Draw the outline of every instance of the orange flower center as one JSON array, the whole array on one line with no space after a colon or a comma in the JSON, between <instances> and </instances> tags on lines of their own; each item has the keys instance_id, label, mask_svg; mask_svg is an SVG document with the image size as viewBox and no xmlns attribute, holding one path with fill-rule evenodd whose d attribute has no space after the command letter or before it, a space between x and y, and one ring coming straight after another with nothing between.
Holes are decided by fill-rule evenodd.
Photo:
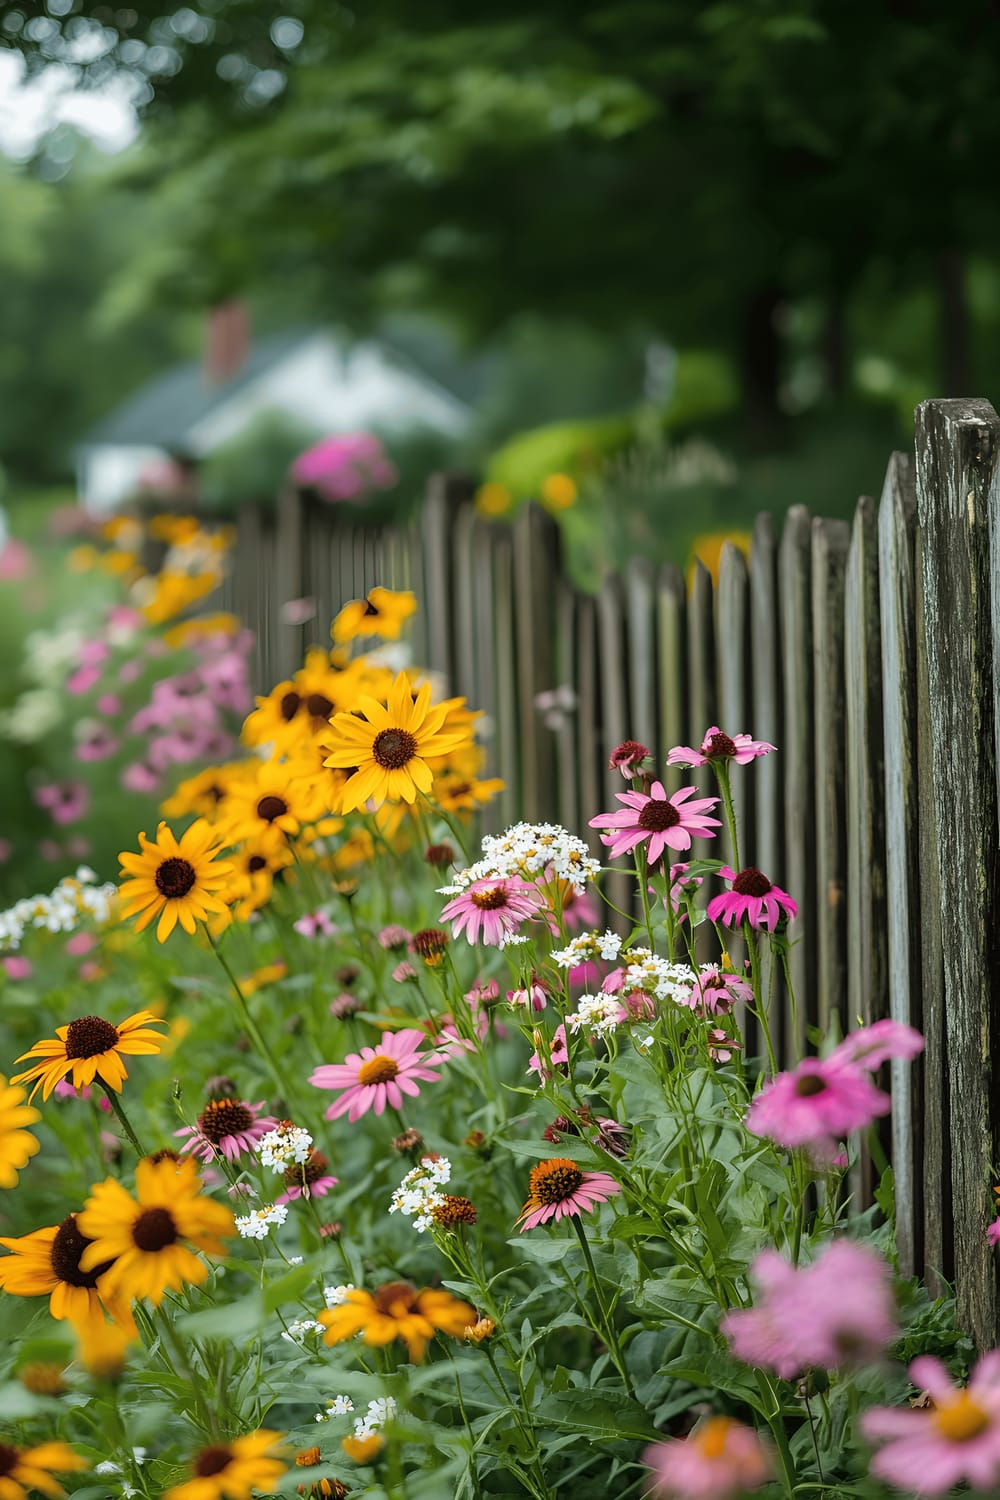
<instances>
[{"instance_id":1,"label":"orange flower center","mask_svg":"<svg viewBox=\"0 0 1000 1500\"><path fill-rule=\"evenodd\" d=\"M142 1211L132 1225L132 1238L137 1248L145 1252L154 1253L162 1250L175 1243L178 1237L177 1229L172 1215L166 1208L154 1207Z\"/></svg>"},{"instance_id":2,"label":"orange flower center","mask_svg":"<svg viewBox=\"0 0 1000 1500\"><path fill-rule=\"evenodd\" d=\"M291 1186L309 1186L315 1183L322 1177L328 1173L329 1167L328 1159L321 1152L312 1149L305 1163L300 1164L296 1163L284 1173L284 1181Z\"/></svg>"},{"instance_id":3,"label":"orange flower center","mask_svg":"<svg viewBox=\"0 0 1000 1500\"><path fill-rule=\"evenodd\" d=\"M372 1086L390 1081L396 1077L400 1071L397 1063L394 1059L378 1054L376 1057L363 1063L358 1073L358 1083L367 1086Z\"/></svg>"},{"instance_id":4,"label":"orange flower center","mask_svg":"<svg viewBox=\"0 0 1000 1500\"><path fill-rule=\"evenodd\" d=\"M196 883L196 874L191 864L184 858L174 857L162 861L154 874L154 882L160 894L169 899L181 899L189 893Z\"/></svg>"},{"instance_id":5,"label":"orange flower center","mask_svg":"<svg viewBox=\"0 0 1000 1500\"><path fill-rule=\"evenodd\" d=\"M76 1019L68 1025L65 1043L65 1051L67 1059L84 1059L100 1055L116 1047L119 1041L118 1029L113 1025L102 1018L92 1015Z\"/></svg>"},{"instance_id":6,"label":"orange flower center","mask_svg":"<svg viewBox=\"0 0 1000 1500\"><path fill-rule=\"evenodd\" d=\"M712 1417L705 1421L698 1429L691 1439L698 1450L707 1460L718 1460L723 1456L729 1433L734 1424L731 1419L724 1417Z\"/></svg>"},{"instance_id":7,"label":"orange flower center","mask_svg":"<svg viewBox=\"0 0 1000 1500\"><path fill-rule=\"evenodd\" d=\"M492 887L471 893L471 900L476 907L483 910L495 910L507 906L507 893L503 887Z\"/></svg>"},{"instance_id":8,"label":"orange flower center","mask_svg":"<svg viewBox=\"0 0 1000 1500\"><path fill-rule=\"evenodd\" d=\"M198 1126L203 1136L213 1145L218 1145L224 1138L247 1130L254 1124L254 1116L248 1106L242 1100L231 1098L222 1098L210 1101L198 1118Z\"/></svg>"},{"instance_id":9,"label":"orange flower center","mask_svg":"<svg viewBox=\"0 0 1000 1500\"><path fill-rule=\"evenodd\" d=\"M555 1158L544 1162L532 1169L529 1180L531 1197L536 1202L545 1205L559 1204L571 1196L583 1183L583 1174L575 1163L567 1159Z\"/></svg>"},{"instance_id":10,"label":"orange flower center","mask_svg":"<svg viewBox=\"0 0 1000 1500\"><path fill-rule=\"evenodd\" d=\"M373 1301L377 1310L383 1315L395 1318L403 1318L417 1306L417 1295L412 1285L404 1282L392 1282L379 1287L373 1294Z\"/></svg>"},{"instance_id":11,"label":"orange flower center","mask_svg":"<svg viewBox=\"0 0 1000 1500\"><path fill-rule=\"evenodd\" d=\"M935 1410L932 1420L934 1425L944 1438L951 1442L964 1443L978 1436L990 1426L990 1416L964 1389L952 1400Z\"/></svg>"},{"instance_id":12,"label":"orange flower center","mask_svg":"<svg viewBox=\"0 0 1000 1500\"><path fill-rule=\"evenodd\" d=\"M201 1449L194 1461L194 1472L200 1478L206 1478L219 1474L229 1465L233 1456L231 1450L226 1446L218 1445Z\"/></svg>"},{"instance_id":13,"label":"orange flower center","mask_svg":"<svg viewBox=\"0 0 1000 1500\"><path fill-rule=\"evenodd\" d=\"M321 1455L319 1447L313 1447L297 1454L295 1458L295 1462L297 1466L306 1467L311 1467L319 1465L321 1461Z\"/></svg>"},{"instance_id":14,"label":"orange flower center","mask_svg":"<svg viewBox=\"0 0 1000 1500\"><path fill-rule=\"evenodd\" d=\"M268 823L272 823L278 818L288 813L288 803L282 798L275 795L269 795L260 799L257 804L257 813L260 818Z\"/></svg>"},{"instance_id":15,"label":"orange flower center","mask_svg":"<svg viewBox=\"0 0 1000 1500\"><path fill-rule=\"evenodd\" d=\"M398 770L407 764L416 754L418 746L415 737L408 731L397 728L381 730L375 737L372 744L372 755L377 764L386 770Z\"/></svg>"}]
</instances>

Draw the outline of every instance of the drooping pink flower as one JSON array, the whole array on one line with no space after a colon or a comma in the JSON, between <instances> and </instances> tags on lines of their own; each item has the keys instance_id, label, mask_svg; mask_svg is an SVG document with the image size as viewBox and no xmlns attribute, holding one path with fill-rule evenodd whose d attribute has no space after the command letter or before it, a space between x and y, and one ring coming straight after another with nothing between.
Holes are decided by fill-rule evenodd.
<instances>
[{"instance_id":1,"label":"drooping pink flower","mask_svg":"<svg viewBox=\"0 0 1000 1500\"><path fill-rule=\"evenodd\" d=\"M886 1443L871 1460L871 1472L895 1487L924 1496L942 1495L965 1481L975 1490L995 1493L1000 1481L1000 1350L993 1350L979 1359L964 1390L953 1384L943 1363L933 1356L920 1356L908 1367L911 1381L929 1394L934 1405L924 1409L882 1407L869 1410L861 1417L861 1430L869 1441Z\"/></svg>"},{"instance_id":2,"label":"drooping pink flower","mask_svg":"<svg viewBox=\"0 0 1000 1500\"><path fill-rule=\"evenodd\" d=\"M726 1063L731 1060L735 1053L741 1050L742 1044L733 1038L722 1028L709 1028L706 1035L707 1051L710 1058L714 1061Z\"/></svg>"},{"instance_id":3,"label":"drooping pink flower","mask_svg":"<svg viewBox=\"0 0 1000 1500\"><path fill-rule=\"evenodd\" d=\"M326 1119L336 1119L346 1113L351 1124L370 1109L379 1117L387 1106L397 1110L402 1107L404 1095L415 1097L419 1095L418 1081L438 1082L441 1059L419 1052L427 1038L421 1030L404 1029L397 1032L384 1034L377 1047L365 1047L358 1053L349 1054L342 1064L321 1065L311 1074L310 1081L316 1087L344 1090L326 1111Z\"/></svg>"},{"instance_id":4,"label":"drooping pink flower","mask_svg":"<svg viewBox=\"0 0 1000 1500\"><path fill-rule=\"evenodd\" d=\"M889 1267L876 1252L845 1238L830 1244L811 1265L796 1269L774 1250L763 1251L754 1261L750 1271L758 1289L754 1307L728 1311L719 1324L736 1358L753 1367L771 1371L788 1380L814 1368L833 1370L845 1365L876 1362L896 1334L898 1326Z\"/></svg>"},{"instance_id":5,"label":"drooping pink flower","mask_svg":"<svg viewBox=\"0 0 1000 1500\"><path fill-rule=\"evenodd\" d=\"M693 896L694 891L703 884L703 877L688 875L689 865L683 862L670 865L669 874L669 897L673 910L682 921L686 920L686 912L680 911L685 897Z\"/></svg>"},{"instance_id":6,"label":"drooping pink flower","mask_svg":"<svg viewBox=\"0 0 1000 1500\"><path fill-rule=\"evenodd\" d=\"M696 787L683 787L669 798L661 782L653 782L649 795L633 791L614 794L623 807L619 811L600 815L590 820L589 826L613 831L601 834L601 840L609 848L612 859L647 843L647 859L651 865L661 858L666 848L686 850L691 847L692 837L710 838L721 823L707 814L718 804L718 797L698 798Z\"/></svg>"},{"instance_id":7,"label":"drooping pink flower","mask_svg":"<svg viewBox=\"0 0 1000 1500\"><path fill-rule=\"evenodd\" d=\"M382 948L388 951L397 951L407 948L410 938L410 932L405 928L394 923L382 928L377 935L377 940Z\"/></svg>"},{"instance_id":8,"label":"drooping pink flower","mask_svg":"<svg viewBox=\"0 0 1000 1500\"><path fill-rule=\"evenodd\" d=\"M496 1003L499 998L499 983L495 978L487 981L480 979L463 995L471 1009L488 1008Z\"/></svg>"},{"instance_id":9,"label":"drooping pink flower","mask_svg":"<svg viewBox=\"0 0 1000 1500\"><path fill-rule=\"evenodd\" d=\"M536 915L543 906L543 898L537 887L515 876L482 878L472 882L442 909L441 920L453 922L453 935L457 938L463 931L470 944L480 941L489 946L504 946L507 940L516 933L522 924Z\"/></svg>"},{"instance_id":10,"label":"drooping pink flower","mask_svg":"<svg viewBox=\"0 0 1000 1500\"><path fill-rule=\"evenodd\" d=\"M184 1127L173 1134L184 1141L180 1151L194 1154L207 1164L220 1154L232 1163L242 1155L253 1155L261 1138L277 1126L277 1120L261 1113L265 1107L264 1101L251 1104L237 1097L226 1095L211 1099L199 1116L195 1125Z\"/></svg>"},{"instance_id":11,"label":"drooping pink flower","mask_svg":"<svg viewBox=\"0 0 1000 1500\"><path fill-rule=\"evenodd\" d=\"M324 937L332 935L336 930L331 918L325 911L319 909L315 912L305 914L293 924L294 930L302 936L308 938Z\"/></svg>"},{"instance_id":12,"label":"drooping pink flower","mask_svg":"<svg viewBox=\"0 0 1000 1500\"><path fill-rule=\"evenodd\" d=\"M564 1158L555 1158L541 1162L530 1171L528 1196L519 1218L520 1232L524 1233L544 1223L588 1212L621 1191L619 1183L609 1173L584 1171L576 1163Z\"/></svg>"},{"instance_id":13,"label":"drooping pink flower","mask_svg":"<svg viewBox=\"0 0 1000 1500\"><path fill-rule=\"evenodd\" d=\"M594 928L600 920L600 910L594 897L586 891L578 891L572 887L564 892L562 902L562 918L567 930L572 933L584 928Z\"/></svg>"},{"instance_id":14,"label":"drooping pink flower","mask_svg":"<svg viewBox=\"0 0 1000 1500\"><path fill-rule=\"evenodd\" d=\"M529 1060L528 1069L539 1074L540 1079L547 1080L551 1075L551 1068L561 1067L569 1062L568 1047L564 1024L560 1024L555 1030L550 1041L548 1062L542 1062L538 1049ZM536 1040L536 1045L540 1045L541 1033L536 1031L534 1035Z\"/></svg>"},{"instance_id":15,"label":"drooping pink flower","mask_svg":"<svg viewBox=\"0 0 1000 1500\"><path fill-rule=\"evenodd\" d=\"M710 726L698 751L684 745L675 747L668 752L666 764L670 766L698 767L713 761L720 763L731 761L738 765L745 765L777 748L772 744L755 741L750 735L743 733L730 736L721 731L718 726Z\"/></svg>"},{"instance_id":16,"label":"drooping pink flower","mask_svg":"<svg viewBox=\"0 0 1000 1500\"><path fill-rule=\"evenodd\" d=\"M405 983L414 981L418 978L416 969L409 960L402 960L391 972L391 978L398 983Z\"/></svg>"},{"instance_id":17,"label":"drooping pink flower","mask_svg":"<svg viewBox=\"0 0 1000 1500\"><path fill-rule=\"evenodd\" d=\"M543 1011L546 1007L548 999L548 991L538 982L537 977L533 977L528 986L507 991L506 996L507 1001L511 1006L538 1012Z\"/></svg>"},{"instance_id":18,"label":"drooping pink flower","mask_svg":"<svg viewBox=\"0 0 1000 1500\"><path fill-rule=\"evenodd\" d=\"M994 1248L1000 1241L1000 1216L992 1221L987 1230L987 1242Z\"/></svg>"},{"instance_id":19,"label":"drooping pink flower","mask_svg":"<svg viewBox=\"0 0 1000 1500\"><path fill-rule=\"evenodd\" d=\"M893 1058L912 1060L924 1050L924 1040L920 1032L908 1025L886 1018L852 1032L830 1054L830 1061L854 1063L870 1071L876 1071L883 1062Z\"/></svg>"},{"instance_id":20,"label":"drooping pink flower","mask_svg":"<svg viewBox=\"0 0 1000 1500\"><path fill-rule=\"evenodd\" d=\"M341 1020L348 1019L365 1007L360 997L348 991L341 991L330 1003L328 1008L331 1015L336 1019Z\"/></svg>"},{"instance_id":21,"label":"drooping pink flower","mask_svg":"<svg viewBox=\"0 0 1000 1500\"><path fill-rule=\"evenodd\" d=\"M788 894L775 885L758 868L749 867L737 873L730 866L723 866L718 873L731 883L731 890L711 898L707 908L709 920L733 927L739 926L746 917L752 927L772 931L783 917L791 921L797 914L797 904Z\"/></svg>"},{"instance_id":22,"label":"drooping pink flower","mask_svg":"<svg viewBox=\"0 0 1000 1500\"><path fill-rule=\"evenodd\" d=\"M681 1003L702 1016L730 1014L737 1002L752 1003L754 997L751 984L736 974L725 970L719 965L706 965L701 968L689 992Z\"/></svg>"},{"instance_id":23,"label":"drooping pink flower","mask_svg":"<svg viewBox=\"0 0 1000 1500\"><path fill-rule=\"evenodd\" d=\"M771 1477L773 1466L769 1451L752 1429L725 1416L714 1416L704 1420L686 1439L673 1439L647 1447L642 1459L652 1472L653 1486L649 1493L656 1500L730 1500L759 1488Z\"/></svg>"},{"instance_id":24,"label":"drooping pink flower","mask_svg":"<svg viewBox=\"0 0 1000 1500\"><path fill-rule=\"evenodd\" d=\"M615 747L611 753L608 765L610 770L619 770L625 780L630 780L642 771L646 762L651 759L651 752L644 744L631 740L626 740Z\"/></svg>"},{"instance_id":25,"label":"drooping pink flower","mask_svg":"<svg viewBox=\"0 0 1000 1500\"><path fill-rule=\"evenodd\" d=\"M0 962L9 979L17 981L29 978L32 972L32 965L26 957L14 953L3 958Z\"/></svg>"}]
</instances>

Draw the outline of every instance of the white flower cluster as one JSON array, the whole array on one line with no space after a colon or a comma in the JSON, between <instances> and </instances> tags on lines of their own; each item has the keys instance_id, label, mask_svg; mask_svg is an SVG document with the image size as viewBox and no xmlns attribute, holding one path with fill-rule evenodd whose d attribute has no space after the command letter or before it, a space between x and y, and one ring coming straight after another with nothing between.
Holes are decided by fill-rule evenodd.
<instances>
[{"instance_id":1,"label":"white flower cluster","mask_svg":"<svg viewBox=\"0 0 1000 1500\"><path fill-rule=\"evenodd\" d=\"M623 956L625 967L622 991L639 990L659 1000L670 1000L678 1004L684 1004L692 986L696 981L695 971L684 963L673 963L643 947L627 951Z\"/></svg>"},{"instance_id":2,"label":"white flower cluster","mask_svg":"<svg viewBox=\"0 0 1000 1500\"><path fill-rule=\"evenodd\" d=\"M272 1225L282 1226L287 1218L288 1212L287 1206L282 1204L270 1204L254 1210L246 1217L236 1217L235 1222L238 1233L244 1238L259 1240L266 1238Z\"/></svg>"},{"instance_id":3,"label":"white flower cluster","mask_svg":"<svg viewBox=\"0 0 1000 1500\"><path fill-rule=\"evenodd\" d=\"M322 1333L324 1329L322 1324L312 1319L293 1320L286 1329L282 1331L281 1338L289 1342L300 1345L304 1344L306 1336L311 1333Z\"/></svg>"},{"instance_id":4,"label":"white flower cluster","mask_svg":"<svg viewBox=\"0 0 1000 1500\"><path fill-rule=\"evenodd\" d=\"M413 1216L413 1228L419 1233L423 1233L433 1225L432 1210L445 1200L440 1188L449 1182L451 1174L451 1162L445 1157L432 1158L424 1157L419 1164L407 1172L400 1185L393 1192L389 1213L399 1212L406 1216Z\"/></svg>"},{"instance_id":5,"label":"white flower cluster","mask_svg":"<svg viewBox=\"0 0 1000 1500\"><path fill-rule=\"evenodd\" d=\"M352 1284L335 1285L324 1286L324 1294L325 1304L328 1309L344 1304L347 1300L347 1293L357 1288Z\"/></svg>"},{"instance_id":6,"label":"white flower cluster","mask_svg":"<svg viewBox=\"0 0 1000 1500\"><path fill-rule=\"evenodd\" d=\"M79 866L74 877L64 877L52 892L21 899L12 907L0 913L0 949L17 949L26 930L43 928L51 932L72 932L78 925L82 917L89 917L101 925L109 920L116 887L112 884L97 885L95 872L86 866Z\"/></svg>"},{"instance_id":7,"label":"white flower cluster","mask_svg":"<svg viewBox=\"0 0 1000 1500\"><path fill-rule=\"evenodd\" d=\"M23 669L26 675L37 683L55 688L61 688L67 675L72 672L79 662L81 649L87 640L87 635L80 620L70 618L64 620L54 629L47 631L33 631L25 638Z\"/></svg>"},{"instance_id":8,"label":"white flower cluster","mask_svg":"<svg viewBox=\"0 0 1000 1500\"><path fill-rule=\"evenodd\" d=\"M354 1438L362 1441L372 1436L382 1427L397 1416L398 1408L396 1400L391 1397L375 1398L368 1403L367 1411L363 1417L356 1417L354 1421Z\"/></svg>"},{"instance_id":9,"label":"white flower cluster","mask_svg":"<svg viewBox=\"0 0 1000 1500\"><path fill-rule=\"evenodd\" d=\"M62 700L53 689L44 687L25 690L10 708L0 713L0 735L16 743L29 744L39 741L61 722L63 715Z\"/></svg>"},{"instance_id":10,"label":"white flower cluster","mask_svg":"<svg viewBox=\"0 0 1000 1500\"><path fill-rule=\"evenodd\" d=\"M315 1413L315 1422L323 1422L329 1420L333 1417L347 1415L354 1411L354 1403L349 1396L341 1394L329 1399L325 1411Z\"/></svg>"},{"instance_id":11,"label":"white flower cluster","mask_svg":"<svg viewBox=\"0 0 1000 1500\"><path fill-rule=\"evenodd\" d=\"M606 962L613 962L618 958L622 945L622 940L619 935L608 929L603 934L595 929L581 934L572 940L565 949L552 952L551 958L560 968L571 969L585 962L594 962L600 959Z\"/></svg>"},{"instance_id":12,"label":"white flower cluster","mask_svg":"<svg viewBox=\"0 0 1000 1500\"><path fill-rule=\"evenodd\" d=\"M591 1034L603 1037L615 1031L622 1022L628 1020L628 1013L619 1003L613 994L585 995L580 996L576 1012L567 1015L567 1022L572 1030L576 1031L582 1028Z\"/></svg>"},{"instance_id":13,"label":"white flower cluster","mask_svg":"<svg viewBox=\"0 0 1000 1500\"><path fill-rule=\"evenodd\" d=\"M313 1136L303 1128L287 1123L282 1123L259 1139L257 1149L262 1165L269 1166L275 1171L285 1173L291 1166L304 1164L307 1160L313 1143Z\"/></svg>"},{"instance_id":14,"label":"white flower cluster","mask_svg":"<svg viewBox=\"0 0 1000 1500\"><path fill-rule=\"evenodd\" d=\"M600 872L601 866L590 854L588 847L581 839L556 824L531 824L521 822L499 835L486 835L482 841L482 859L455 875L454 885L441 889L443 894L458 894L476 880L519 875L527 879L535 879L545 874L567 882L577 894L582 894L588 885Z\"/></svg>"}]
</instances>

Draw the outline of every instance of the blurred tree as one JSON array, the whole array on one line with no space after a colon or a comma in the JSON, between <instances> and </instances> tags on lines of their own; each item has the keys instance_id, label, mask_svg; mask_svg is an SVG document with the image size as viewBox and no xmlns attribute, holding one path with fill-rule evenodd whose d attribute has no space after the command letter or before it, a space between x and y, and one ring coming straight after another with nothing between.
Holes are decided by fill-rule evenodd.
<instances>
[{"instance_id":1,"label":"blurred tree","mask_svg":"<svg viewBox=\"0 0 1000 1500\"><path fill-rule=\"evenodd\" d=\"M545 0L544 5L484 0L472 11L453 0L372 0L364 7L313 0L211 0L175 8L166 0L131 0L127 8L78 0L51 0L48 15L26 18L24 5L0 0L0 26L33 66L67 58L80 77L99 83L124 70L158 132L135 168L136 182L161 183L173 235L134 262L130 295L142 304L158 293L205 304L268 273L295 277L304 263L322 258L327 294L359 314L385 299L445 307L479 335L525 309L614 329L637 318L681 343L712 343L731 352L742 371L746 414L765 433L777 422L783 373L782 308L807 295L824 308L823 352L830 389L843 387L850 358L847 307L873 261L892 264L896 293L933 285L939 307L939 383L945 391L969 386L971 351L964 267L969 253L994 254L999 205L983 184L1000 140L995 0L872 0L862 7L832 0Z\"/></svg>"}]
</instances>

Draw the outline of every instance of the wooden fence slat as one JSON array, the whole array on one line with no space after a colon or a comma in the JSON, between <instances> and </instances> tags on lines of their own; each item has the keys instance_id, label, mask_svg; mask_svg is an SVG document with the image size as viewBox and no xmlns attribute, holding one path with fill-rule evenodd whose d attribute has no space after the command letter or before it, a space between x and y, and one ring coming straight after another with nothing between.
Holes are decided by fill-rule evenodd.
<instances>
[{"instance_id":1,"label":"wooden fence slat","mask_svg":"<svg viewBox=\"0 0 1000 1500\"><path fill-rule=\"evenodd\" d=\"M600 751L604 769L600 801L600 811L612 811L620 806L615 799L615 794L625 789L619 772L608 767L608 757L617 744L630 737L630 713L626 675L622 670L626 649L624 598L621 579L609 573L603 580L597 600L601 718ZM626 864L620 860L606 880L605 888L612 903L623 911L631 909L635 882L628 874ZM612 925L617 929L628 930L623 918L615 917Z\"/></svg>"},{"instance_id":2,"label":"wooden fence slat","mask_svg":"<svg viewBox=\"0 0 1000 1500\"><path fill-rule=\"evenodd\" d=\"M539 694L556 688L554 653L554 579L559 576L560 530L551 515L532 503L520 509L514 521L513 534L516 657L515 662L520 728L521 773L520 780L521 817L536 822L551 812L555 785L554 743L551 731L544 724L535 700Z\"/></svg>"},{"instance_id":3,"label":"wooden fence slat","mask_svg":"<svg viewBox=\"0 0 1000 1500\"><path fill-rule=\"evenodd\" d=\"M597 602L592 596L581 596L577 601L576 620L577 713L581 729L579 740L581 758L579 772L579 794L583 817L578 832L588 840L595 857L602 857L606 851L600 842L599 831L588 828L589 819L600 811L609 810L604 801L604 778L602 760L603 743L600 731L602 717L600 689Z\"/></svg>"},{"instance_id":4,"label":"wooden fence slat","mask_svg":"<svg viewBox=\"0 0 1000 1500\"><path fill-rule=\"evenodd\" d=\"M713 585L711 575L700 560L696 560L689 586L687 602L687 640L689 657L686 743L696 747L700 744L707 728L716 722L716 688ZM684 784L695 782L702 796L715 794L715 778L707 766L684 773Z\"/></svg>"},{"instance_id":5,"label":"wooden fence slat","mask_svg":"<svg viewBox=\"0 0 1000 1500\"><path fill-rule=\"evenodd\" d=\"M557 684L571 688L574 694L573 707L560 712L558 728L553 731L556 748L556 793L558 822L575 833L594 813L580 806L579 789L580 784L578 742L581 729L577 684L578 676L576 664L577 638L576 592L567 579L556 579L553 584L555 592L555 638L554 653L555 675ZM589 734L591 726L585 725L583 732Z\"/></svg>"},{"instance_id":6,"label":"wooden fence slat","mask_svg":"<svg viewBox=\"0 0 1000 1500\"><path fill-rule=\"evenodd\" d=\"M659 732L656 698L657 666L656 660L655 569L647 557L630 558L625 575L625 602L628 636L626 663L628 672L630 708L629 736L650 747L658 767L660 763Z\"/></svg>"},{"instance_id":7,"label":"wooden fence slat","mask_svg":"<svg viewBox=\"0 0 1000 1500\"><path fill-rule=\"evenodd\" d=\"M878 561L874 503L864 496L856 506L846 567L844 625L846 850L846 1026L878 1020L887 1015L884 808L884 776L882 734L882 701ZM860 1204L870 1202L876 1178L870 1156L863 1145L855 1193Z\"/></svg>"},{"instance_id":8,"label":"wooden fence slat","mask_svg":"<svg viewBox=\"0 0 1000 1500\"><path fill-rule=\"evenodd\" d=\"M999 1334L995 1255L984 1234L993 1213L992 1170L1000 1111L1000 999L994 991L1000 966L1000 850L998 843L989 562L988 499L1000 438L1000 420L989 403L978 401L931 401L919 406L916 419L917 499L922 541L921 553L935 815L939 854L945 1012L951 1108L951 1146L955 1268L959 1314L982 1348L993 1348Z\"/></svg>"},{"instance_id":9,"label":"wooden fence slat","mask_svg":"<svg viewBox=\"0 0 1000 1500\"><path fill-rule=\"evenodd\" d=\"M732 542L724 542L721 555L716 605L716 626L718 685L718 716L721 728L726 734L743 733L749 729L748 706L750 674L749 586L746 564L742 553ZM731 782L738 837L745 848L749 832L754 773L734 767ZM737 850L732 849L724 819L719 835L719 847L724 850L734 868L740 868Z\"/></svg>"},{"instance_id":10,"label":"wooden fence slat","mask_svg":"<svg viewBox=\"0 0 1000 1500\"><path fill-rule=\"evenodd\" d=\"M663 770L664 785L670 796L682 785L682 772L680 768L663 769L662 759L671 748L686 743L687 729L686 696L686 596L684 579L679 569L671 564L661 568L657 584L657 623L659 703L658 738L662 757L657 769Z\"/></svg>"},{"instance_id":11,"label":"wooden fence slat","mask_svg":"<svg viewBox=\"0 0 1000 1500\"><path fill-rule=\"evenodd\" d=\"M812 523L812 609L816 859L815 913L816 955L815 995L818 1024L825 1033L833 1023L840 1032L847 1029L844 1011L845 991L846 914L845 903L846 861L845 768L842 742L845 713L844 644L845 565L851 532L847 522L816 519Z\"/></svg>"},{"instance_id":12,"label":"wooden fence slat","mask_svg":"<svg viewBox=\"0 0 1000 1500\"><path fill-rule=\"evenodd\" d=\"M495 608L496 693L498 705L503 705L496 722L496 741L498 757L506 785L500 798L501 822L507 827L524 817L520 802L520 730L515 669L514 573L513 546L509 528L498 529L498 534L492 550L494 569L493 597Z\"/></svg>"},{"instance_id":13,"label":"wooden fence slat","mask_svg":"<svg viewBox=\"0 0 1000 1500\"><path fill-rule=\"evenodd\" d=\"M915 503L912 459L898 452L890 458L879 508L878 523L884 766L886 890L885 894L889 1014L895 1021L923 1029L919 927L914 931L914 918L918 916L921 879L918 824ZM918 1275L923 1265L924 1132L923 1127L923 1059L910 1064L901 1059L891 1062L892 1154L896 1193L896 1243L901 1275Z\"/></svg>"},{"instance_id":14,"label":"wooden fence slat","mask_svg":"<svg viewBox=\"0 0 1000 1500\"><path fill-rule=\"evenodd\" d=\"M476 628L475 593L476 583L474 563L475 529L478 518L473 508L466 506L455 516L453 547L454 570L453 575L455 636L454 645L455 671L451 689L454 694L464 695L472 706L483 707L476 697Z\"/></svg>"}]
</instances>

